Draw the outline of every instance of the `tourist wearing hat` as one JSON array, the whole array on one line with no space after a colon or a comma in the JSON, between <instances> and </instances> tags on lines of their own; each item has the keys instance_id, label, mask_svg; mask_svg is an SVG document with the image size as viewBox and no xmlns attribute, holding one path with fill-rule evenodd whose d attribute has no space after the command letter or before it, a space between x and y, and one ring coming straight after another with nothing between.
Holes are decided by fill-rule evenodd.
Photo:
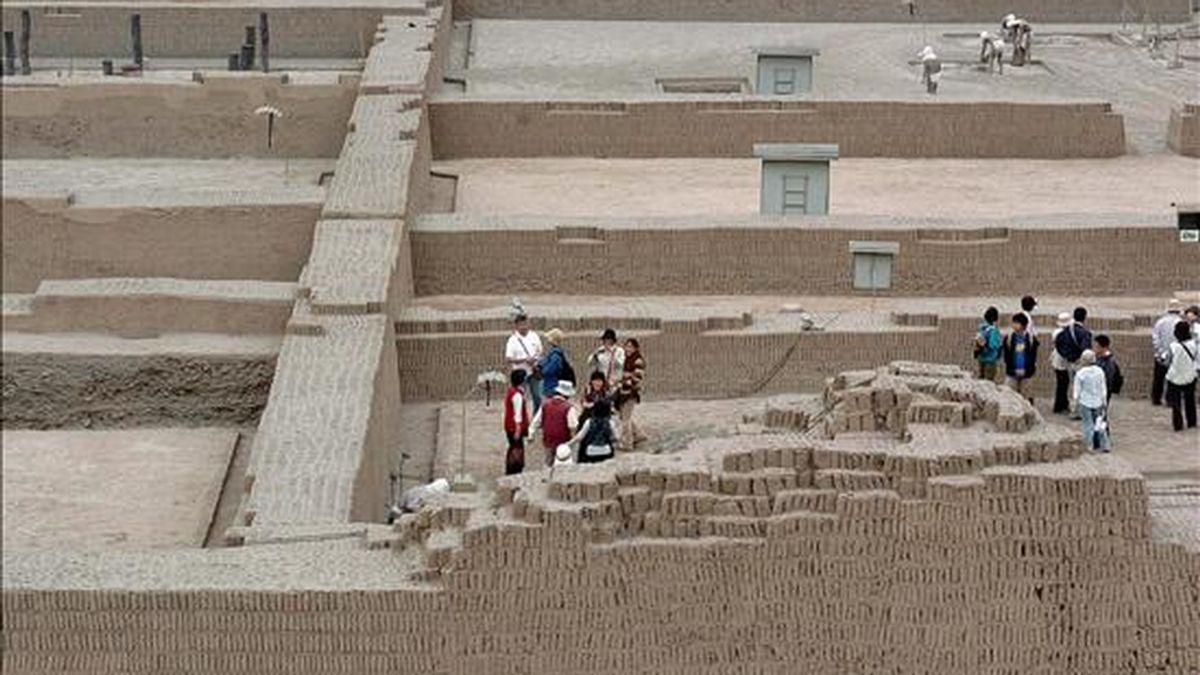
<instances>
[{"instance_id":1,"label":"tourist wearing hat","mask_svg":"<svg viewBox=\"0 0 1200 675\"><path fill-rule=\"evenodd\" d=\"M1171 346L1174 341L1175 325L1181 320L1182 304L1178 299L1173 298L1167 304L1166 311L1155 323L1152 329L1152 345L1154 360L1154 367L1151 394L1151 403L1157 406L1162 404L1163 396L1165 390L1166 374L1171 361Z\"/></svg>"},{"instance_id":2,"label":"tourist wearing hat","mask_svg":"<svg viewBox=\"0 0 1200 675\"><path fill-rule=\"evenodd\" d=\"M600 336L601 344L588 358L587 362L590 367L602 373L610 391L616 387L623 372L625 357L625 350L617 344L617 332L611 328L606 328Z\"/></svg>"},{"instance_id":3,"label":"tourist wearing hat","mask_svg":"<svg viewBox=\"0 0 1200 675\"><path fill-rule=\"evenodd\" d=\"M545 466L552 466L555 458L555 448L571 440L573 431L578 424L578 412L571 400L576 394L574 383L560 379L552 396L545 400L530 424L530 435L541 429L543 446L545 453Z\"/></svg>"},{"instance_id":4,"label":"tourist wearing hat","mask_svg":"<svg viewBox=\"0 0 1200 675\"><path fill-rule=\"evenodd\" d=\"M1078 360L1079 366L1072 383L1072 399L1080 415L1084 442L1091 449L1107 452L1111 449L1107 428L1107 415L1105 409L1108 397L1106 377L1103 369L1097 365L1097 358L1095 352L1089 349L1083 351Z\"/></svg>"}]
</instances>

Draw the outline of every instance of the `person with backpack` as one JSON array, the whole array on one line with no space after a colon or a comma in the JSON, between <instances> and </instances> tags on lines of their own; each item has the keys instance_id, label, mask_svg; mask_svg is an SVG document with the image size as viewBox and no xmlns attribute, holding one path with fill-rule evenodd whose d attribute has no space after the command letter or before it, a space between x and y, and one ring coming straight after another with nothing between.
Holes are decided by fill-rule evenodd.
<instances>
[{"instance_id":1,"label":"person with backpack","mask_svg":"<svg viewBox=\"0 0 1200 675\"><path fill-rule=\"evenodd\" d=\"M995 382L997 378L998 366L1001 356L1001 349L1003 340L1001 332L996 324L999 317L998 309L994 307L988 307L983 316L983 322L979 325L975 338L974 355L979 367L979 378Z\"/></svg>"},{"instance_id":2,"label":"person with backpack","mask_svg":"<svg viewBox=\"0 0 1200 675\"><path fill-rule=\"evenodd\" d=\"M544 334L545 340L549 347L542 355L538 362L538 369L542 377L542 387L543 397L547 399L552 396L557 388L559 381L576 382L575 372L561 344L564 333L560 328L552 328Z\"/></svg>"},{"instance_id":3,"label":"person with backpack","mask_svg":"<svg viewBox=\"0 0 1200 675\"><path fill-rule=\"evenodd\" d=\"M1012 331L1003 339L1002 350L1006 374L1006 385L1025 397L1032 405L1033 399L1029 391L1029 383L1036 373L1037 352L1039 345L1038 339L1029 332L1029 319L1022 311L1012 315Z\"/></svg>"},{"instance_id":4,"label":"person with backpack","mask_svg":"<svg viewBox=\"0 0 1200 675\"><path fill-rule=\"evenodd\" d=\"M1111 448L1107 428L1107 416L1106 407L1108 396L1105 373L1096 363L1096 355L1091 349L1083 351L1078 361L1079 368L1072 381L1072 399L1080 415L1084 442L1089 448L1107 453Z\"/></svg>"},{"instance_id":5,"label":"person with backpack","mask_svg":"<svg viewBox=\"0 0 1200 675\"><path fill-rule=\"evenodd\" d=\"M1056 387L1053 413L1071 413L1074 418L1079 414L1073 410L1073 399L1068 397L1068 390L1079 368L1079 360L1083 352L1092 348L1092 335L1084 323L1087 318L1087 309L1078 306L1070 316L1065 313L1059 315L1058 327L1053 336L1055 358L1051 360L1056 373Z\"/></svg>"},{"instance_id":6,"label":"person with backpack","mask_svg":"<svg viewBox=\"0 0 1200 675\"><path fill-rule=\"evenodd\" d=\"M1183 431L1185 419L1188 429L1197 427L1196 391L1197 375L1196 361L1198 356L1196 343L1192 337L1191 327L1186 321L1181 319L1175 325L1173 333L1175 340L1170 343L1170 363L1165 377L1166 383L1166 400L1172 411L1172 424L1175 431Z\"/></svg>"},{"instance_id":7,"label":"person with backpack","mask_svg":"<svg viewBox=\"0 0 1200 675\"><path fill-rule=\"evenodd\" d=\"M1111 350L1111 338L1106 334L1097 334L1094 339L1094 351L1096 355L1096 364L1105 374L1107 400L1106 405L1106 416L1108 428L1108 435L1111 442L1113 432L1112 427L1112 397L1122 392L1124 380L1123 375L1119 364L1114 354Z\"/></svg>"}]
</instances>

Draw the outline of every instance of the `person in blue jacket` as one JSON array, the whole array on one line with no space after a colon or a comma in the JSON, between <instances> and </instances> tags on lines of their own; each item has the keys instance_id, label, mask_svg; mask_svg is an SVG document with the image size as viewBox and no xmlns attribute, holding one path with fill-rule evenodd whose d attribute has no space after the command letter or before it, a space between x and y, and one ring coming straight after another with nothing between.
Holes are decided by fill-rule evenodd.
<instances>
[{"instance_id":1,"label":"person in blue jacket","mask_svg":"<svg viewBox=\"0 0 1200 675\"><path fill-rule=\"evenodd\" d=\"M995 382L998 374L998 364L1001 358L1002 335L1000 330L996 324L1000 315L997 307L988 307L983 316L983 320L976 331L974 355L978 365L979 378Z\"/></svg>"},{"instance_id":2,"label":"person in blue jacket","mask_svg":"<svg viewBox=\"0 0 1200 675\"><path fill-rule=\"evenodd\" d=\"M574 371L561 345L563 331L558 328L552 328L544 334L548 347L539 360L538 369L541 375L544 396L548 398L557 389L559 381L568 381L576 384Z\"/></svg>"}]
</instances>

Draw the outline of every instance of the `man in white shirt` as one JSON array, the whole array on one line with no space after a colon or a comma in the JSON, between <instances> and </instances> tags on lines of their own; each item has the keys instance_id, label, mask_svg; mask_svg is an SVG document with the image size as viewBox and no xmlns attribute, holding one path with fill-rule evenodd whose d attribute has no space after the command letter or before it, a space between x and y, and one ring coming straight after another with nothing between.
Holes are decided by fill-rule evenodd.
<instances>
[{"instance_id":1,"label":"man in white shirt","mask_svg":"<svg viewBox=\"0 0 1200 675\"><path fill-rule=\"evenodd\" d=\"M542 344L538 334L530 329L528 315L518 314L514 321L515 332L506 340L505 357L513 370L523 370L526 374L525 389L535 411L540 408L542 397L541 378L535 367L542 353Z\"/></svg>"},{"instance_id":2,"label":"man in white shirt","mask_svg":"<svg viewBox=\"0 0 1200 675\"><path fill-rule=\"evenodd\" d=\"M1166 380L1166 375L1171 359L1170 345L1174 340L1174 325L1179 322L1183 304L1177 299L1173 298L1168 303L1166 313L1157 320L1152 329L1152 344L1154 360L1154 366L1151 395L1151 404L1157 406L1162 404Z\"/></svg>"},{"instance_id":3,"label":"man in white shirt","mask_svg":"<svg viewBox=\"0 0 1200 675\"><path fill-rule=\"evenodd\" d=\"M1073 380L1072 398L1081 417L1084 442L1090 448L1107 453L1111 448L1108 434L1105 407L1107 400L1107 388L1105 372L1096 363L1095 351L1088 349L1083 352L1079 359L1079 368Z\"/></svg>"}]
</instances>

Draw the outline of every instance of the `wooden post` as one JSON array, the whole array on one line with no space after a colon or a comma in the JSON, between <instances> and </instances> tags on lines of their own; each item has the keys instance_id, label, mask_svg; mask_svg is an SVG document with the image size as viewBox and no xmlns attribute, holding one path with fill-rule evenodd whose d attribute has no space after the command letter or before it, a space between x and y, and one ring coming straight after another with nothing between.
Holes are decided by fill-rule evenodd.
<instances>
[{"instance_id":1,"label":"wooden post","mask_svg":"<svg viewBox=\"0 0 1200 675\"><path fill-rule=\"evenodd\" d=\"M239 56L239 69L244 71L249 70L252 68L254 60L254 49L253 45L243 44L240 49Z\"/></svg>"},{"instance_id":2,"label":"wooden post","mask_svg":"<svg viewBox=\"0 0 1200 675\"><path fill-rule=\"evenodd\" d=\"M268 16L266 12L260 12L259 17L259 33L261 44L261 56L262 72L266 73L269 72L269 29Z\"/></svg>"},{"instance_id":3,"label":"wooden post","mask_svg":"<svg viewBox=\"0 0 1200 675\"><path fill-rule=\"evenodd\" d=\"M228 54L228 71L236 71L240 69L240 52L237 52Z\"/></svg>"},{"instance_id":4,"label":"wooden post","mask_svg":"<svg viewBox=\"0 0 1200 675\"><path fill-rule=\"evenodd\" d=\"M114 73L114 64L112 59L106 59L102 61L102 71L103 75L108 76L112 76Z\"/></svg>"},{"instance_id":5,"label":"wooden post","mask_svg":"<svg viewBox=\"0 0 1200 675\"><path fill-rule=\"evenodd\" d=\"M16 58L15 37L13 31L4 31L4 75L9 76L15 75L16 69L15 64Z\"/></svg>"},{"instance_id":6,"label":"wooden post","mask_svg":"<svg viewBox=\"0 0 1200 675\"><path fill-rule=\"evenodd\" d=\"M21 70L21 75L30 75L32 71L30 61L31 18L30 10L21 10L21 30L19 48L20 48Z\"/></svg>"},{"instance_id":7,"label":"wooden post","mask_svg":"<svg viewBox=\"0 0 1200 675\"><path fill-rule=\"evenodd\" d=\"M133 53L133 63L140 68L143 66L144 58L142 39L141 20L140 14L133 14L130 21Z\"/></svg>"}]
</instances>

